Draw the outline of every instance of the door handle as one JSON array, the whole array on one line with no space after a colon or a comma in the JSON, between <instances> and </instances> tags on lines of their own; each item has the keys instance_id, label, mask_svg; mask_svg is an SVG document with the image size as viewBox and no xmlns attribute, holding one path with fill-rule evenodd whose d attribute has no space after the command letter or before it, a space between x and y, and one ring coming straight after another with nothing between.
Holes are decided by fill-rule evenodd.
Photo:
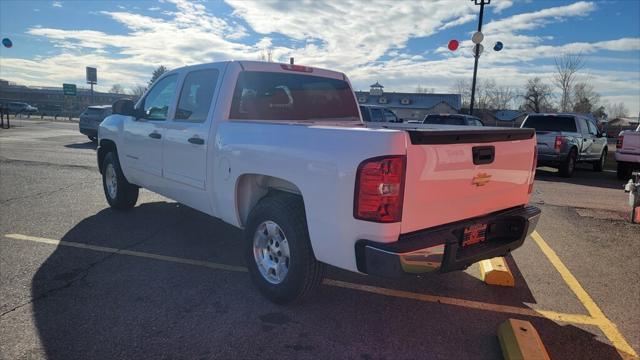
<instances>
[{"instance_id":1,"label":"door handle","mask_svg":"<svg viewBox=\"0 0 640 360\"><path fill-rule=\"evenodd\" d=\"M192 137L188 139L188 143L189 142L193 144L199 145L203 145L204 143L204 139L197 137Z\"/></svg>"},{"instance_id":2,"label":"door handle","mask_svg":"<svg viewBox=\"0 0 640 360\"><path fill-rule=\"evenodd\" d=\"M161 139L162 135L161 134L156 132L153 132L148 135L150 138L157 139Z\"/></svg>"}]
</instances>

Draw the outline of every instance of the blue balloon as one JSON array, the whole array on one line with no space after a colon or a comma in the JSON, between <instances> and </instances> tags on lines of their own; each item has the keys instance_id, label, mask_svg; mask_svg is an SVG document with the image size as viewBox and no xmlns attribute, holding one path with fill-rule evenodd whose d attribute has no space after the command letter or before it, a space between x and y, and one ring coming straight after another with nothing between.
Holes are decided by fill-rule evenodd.
<instances>
[{"instance_id":1,"label":"blue balloon","mask_svg":"<svg viewBox=\"0 0 640 360\"><path fill-rule=\"evenodd\" d=\"M493 51L501 51L503 48L503 43L499 41L497 42L496 42L493 49L495 50Z\"/></svg>"},{"instance_id":2,"label":"blue balloon","mask_svg":"<svg viewBox=\"0 0 640 360\"><path fill-rule=\"evenodd\" d=\"M12 46L12 41L8 38L3 38L2 40L2 44L7 48L11 48Z\"/></svg>"}]
</instances>

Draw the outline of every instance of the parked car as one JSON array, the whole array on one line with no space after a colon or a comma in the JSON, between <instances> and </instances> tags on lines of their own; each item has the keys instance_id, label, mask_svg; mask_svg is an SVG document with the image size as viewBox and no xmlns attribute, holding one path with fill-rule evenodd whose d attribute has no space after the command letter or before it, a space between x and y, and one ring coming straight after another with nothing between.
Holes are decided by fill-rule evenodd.
<instances>
[{"instance_id":1,"label":"parked car","mask_svg":"<svg viewBox=\"0 0 640 360\"><path fill-rule=\"evenodd\" d=\"M471 115L459 114L427 114L421 123L425 124L452 125L475 126L484 126L484 124L480 118Z\"/></svg>"},{"instance_id":2,"label":"parked car","mask_svg":"<svg viewBox=\"0 0 640 360\"><path fill-rule=\"evenodd\" d=\"M636 170L640 171L640 124L635 131L630 130L622 131L619 135L617 140L615 157L617 164L617 178L623 180L627 180L631 178L632 172Z\"/></svg>"},{"instance_id":3,"label":"parked car","mask_svg":"<svg viewBox=\"0 0 640 360\"><path fill-rule=\"evenodd\" d=\"M37 112L39 108L29 105L28 103L20 102L9 102L7 106L9 110L9 112L15 114L15 115L20 114L32 114Z\"/></svg>"},{"instance_id":4,"label":"parked car","mask_svg":"<svg viewBox=\"0 0 640 360\"><path fill-rule=\"evenodd\" d=\"M592 163L594 171L603 171L606 161L608 148L606 136L599 131L594 120L579 114L563 113L549 113L547 114L529 114L520 127L524 128L532 128L536 130L537 144L538 164L558 168L560 175L564 177L573 177L576 163L581 162Z\"/></svg>"},{"instance_id":5,"label":"parked car","mask_svg":"<svg viewBox=\"0 0 640 360\"><path fill-rule=\"evenodd\" d=\"M112 111L112 105L101 105L99 106L90 106L85 109L80 115L79 120L79 131L93 141L97 140L98 132L98 126L107 116L111 115Z\"/></svg>"},{"instance_id":6,"label":"parked car","mask_svg":"<svg viewBox=\"0 0 640 360\"><path fill-rule=\"evenodd\" d=\"M115 101L112 114L99 125L97 158L107 202L115 209L129 209L136 205L140 186L244 229L244 255L249 272L258 289L270 300L282 304L301 300L320 284L326 264L356 272L384 276L461 270L480 260L502 256L521 246L538 222L540 210L528 204L535 174L535 132L530 129L461 128L403 129L406 124L383 123L378 129L364 127L352 88L344 73L304 66L250 61L230 61L178 68L162 75L136 104L126 99Z\"/></svg>"},{"instance_id":7,"label":"parked car","mask_svg":"<svg viewBox=\"0 0 640 360\"><path fill-rule=\"evenodd\" d=\"M390 122L395 123L402 122L396 115L393 111L387 108L382 106L370 105L360 105L360 111L364 122Z\"/></svg>"}]
</instances>

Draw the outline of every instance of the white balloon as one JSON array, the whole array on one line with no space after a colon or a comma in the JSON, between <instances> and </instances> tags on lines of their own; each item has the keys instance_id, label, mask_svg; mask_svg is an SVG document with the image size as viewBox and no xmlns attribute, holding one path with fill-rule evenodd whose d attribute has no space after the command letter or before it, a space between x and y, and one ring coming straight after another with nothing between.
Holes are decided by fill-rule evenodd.
<instances>
[{"instance_id":1,"label":"white balloon","mask_svg":"<svg viewBox=\"0 0 640 360\"><path fill-rule=\"evenodd\" d=\"M475 32L472 37L472 41L473 43L478 44L482 42L484 38L484 36L482 32Z\"/></svg>"},{"instance_id":2,"label":"white balloon","mask_svg":"<svg viewBox=\"0 0 640 360\"><path fill-rule=\"evenodd\" d=\"M472 49L474 57L476 54L476 47L478 47L478 55L479 57L482 53L484 49L484 46L481 44L476 44Z\"/></svg>"}]
</instances>

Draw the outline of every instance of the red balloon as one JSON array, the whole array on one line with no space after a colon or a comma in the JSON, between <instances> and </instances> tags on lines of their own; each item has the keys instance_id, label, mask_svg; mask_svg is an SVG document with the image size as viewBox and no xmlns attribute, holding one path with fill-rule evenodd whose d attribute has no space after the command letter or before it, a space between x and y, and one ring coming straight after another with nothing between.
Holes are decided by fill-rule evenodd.
<instances>
[{"instance_id":1,"label":"red balloon","mask_svg":"<svg viewBox=\"0 0 640 360\"><path fill-rule=\"evenodd\" d=\"M450 40L448 44L448 49L452 51L453 51L457 50L459 46L459 42L458 41L454 39L455 40Z\"/></svg>"}]
</instances>

